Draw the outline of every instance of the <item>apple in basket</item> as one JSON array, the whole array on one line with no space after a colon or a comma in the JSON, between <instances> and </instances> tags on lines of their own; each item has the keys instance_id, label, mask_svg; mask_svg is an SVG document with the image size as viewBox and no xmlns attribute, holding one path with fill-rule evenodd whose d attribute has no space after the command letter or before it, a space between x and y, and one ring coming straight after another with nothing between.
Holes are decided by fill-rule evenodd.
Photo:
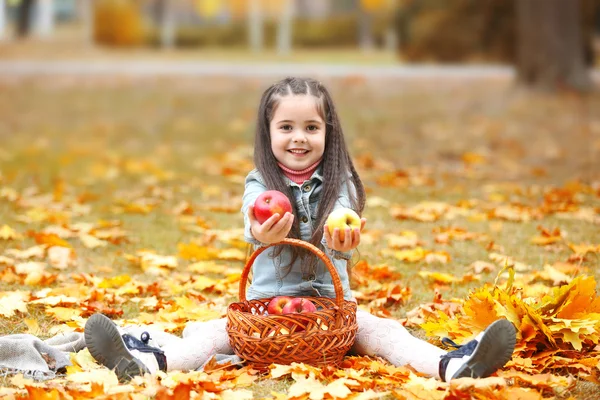
<instances>
[{"instance_id":1,"label":"apple in basket","mask_svg":"<svg viewBox=\"0 0 600 400\"><path fill-rule=\"evenodd\" d=\"M328 217L326 221L326 225L328 226L329 232L333 237L335 227L339 229L340 241L344 241L345 237L345 232L346 228L350 228L352 230L361 228L361 219L357 213L353 210L348 208L340 208L333 211Z\"/></svg>"},{"instance_id":2,"label":"apple in basket","mask_svg":"<svg viewBox=\"0 0 600 400\"><path fill-rule=\"evenodd\" d=\"M267 311L269 315L278 315L283 314L283 310L285 306L291 302L294 298L287 296L277 296L270 300L267 306Z\"/></svg>"},{"instance_id":3,"label":"apple in basket","mask_svg":"<svg viewBox=\"0 0 600 400\"><path fill-rule=\"evenodd\" d=\"M315 312L317 309L313 302L307 299L303 298L294 298L285 305L282 311L283 314L296 313L300 313Z\"/></svg>"},{"instance_id":4,"label":"apple in basket","mask_svg":"<svg viewBox=\"0 0 600 400\"><path fill-rule=\"evenodd\" d=\"M293 213L291 204L287 196L281 192L274 190L270 190L264 192L257 197L254 204L254 215L257 221L262 224L274 214L278 214L282 218L286 212Z\"/></svg>"}]
</instances>

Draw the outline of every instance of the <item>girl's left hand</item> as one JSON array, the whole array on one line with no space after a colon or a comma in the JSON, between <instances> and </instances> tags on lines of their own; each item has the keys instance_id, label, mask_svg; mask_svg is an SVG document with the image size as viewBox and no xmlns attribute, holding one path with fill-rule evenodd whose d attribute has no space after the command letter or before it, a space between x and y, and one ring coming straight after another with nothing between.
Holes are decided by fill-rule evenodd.
<instances>
[{"instance_id":1,"label":"girl's left hand","mask_svg":"<svg viewBox=\"0 0 600 400\"><path fill-rule=\"evenodd\" d=\"M325 239L329 248L338 251L342 252L346 252L352 250L358 246L360 242L360 233L364 227L366 223L366 218L361 218L361 225L360 229L357 228L353 230L346 228L344 235L344 239L345 240L341 241L340 236L340 232L339 228L335 228L332 235L330 233L327 225L324 226L324 233Z\"/></svg>"}]
</instances>

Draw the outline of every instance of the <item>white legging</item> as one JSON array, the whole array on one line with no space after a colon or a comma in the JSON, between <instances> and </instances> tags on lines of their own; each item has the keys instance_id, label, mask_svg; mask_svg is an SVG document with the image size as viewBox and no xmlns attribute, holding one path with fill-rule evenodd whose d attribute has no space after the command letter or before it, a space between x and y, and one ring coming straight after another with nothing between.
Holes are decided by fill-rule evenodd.
<instances>
[{"instance_id":1,"label":"white legging","mask_svg":"<svg viewBox=\"0 0 600 400\"><path fill-rule=\"evenodd\" d=\"M438 370L440 357L445 351L431 344L412 335L396 320L377 317L367 312L358 310L357 315L358 330L355 343L351 351L354 354L361 355L380 356L396 366L409 365L419 372L429 376L439 378ZM215 354L233 354L226 331L226 318L202 322L194 322L187 325L181 337L146 327L136 326L126 327L124 331L139 338L143 331L148 331L152 339L151 344L159 347L165 352L169 371L176 370L194 370L201 366Z\"/></svg>"}]
</instances>

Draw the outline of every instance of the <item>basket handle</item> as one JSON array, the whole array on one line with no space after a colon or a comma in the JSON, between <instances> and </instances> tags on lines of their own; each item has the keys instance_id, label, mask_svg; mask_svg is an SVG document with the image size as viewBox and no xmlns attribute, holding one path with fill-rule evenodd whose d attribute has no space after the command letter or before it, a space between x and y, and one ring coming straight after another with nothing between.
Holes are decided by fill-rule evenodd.
<instances>
[{"instance_id":1,"label":"basket handle","mask_svg":"<svg viewBox=\"0 0 600 400\"><path fill-rule=\"evenodd\" d=\"M240 301L246 301L246 287L250 270L256 258L264 251L273 246L286 244L301 247L313 253L323 261L329 272L331 274L336 296L335 299L336 304L341 308L344 301L342 284L338 273L334 265L324 252L312 244L302 240L289 238L285 238L280 242L267 245L259 248L254 251L246 263L240 279L239 294Z\"/></svg>"}]
</instances>

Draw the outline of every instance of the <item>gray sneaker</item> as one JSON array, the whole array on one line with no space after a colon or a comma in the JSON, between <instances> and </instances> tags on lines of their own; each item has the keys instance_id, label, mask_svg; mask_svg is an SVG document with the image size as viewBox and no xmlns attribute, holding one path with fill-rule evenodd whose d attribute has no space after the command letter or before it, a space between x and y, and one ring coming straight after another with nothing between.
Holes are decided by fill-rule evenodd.
<instances>
[{"instance_id":1,"label":"gray sneaker","mask_svg":"<svg viewBox=\"0 0 600 400\"><path fill-rule=\"evenodd\" d=\"M509 321L505 319L499 319L491 324L476 338L463 345L458 345L446 337L441 341L445 344L455 348L455 350L449 352L442 356L439 365L439 373L442 380L446 381L463 377L482 378L490 375L503 366L511 359L516 342L516 330L513 324ZM450 378L446 377L447 367L450 362L454 363L462 361L462 365L454 372Z\"/></svg>"},{"instance_id":2,"label":"gray sneaker","mask_svg":"<svg viewBox=\"0 0 600 400\"><path fill-rule=\"evenodd\" d=\"M119 381L124 382L129 380L135 376L142 375L149 372L145 365L129 351L116 325L108 318L102 314L94 314L86 322L84 334L86 344L91 354L96 361L110 369L115 371Z\"/></svg>"}]
</instances>

